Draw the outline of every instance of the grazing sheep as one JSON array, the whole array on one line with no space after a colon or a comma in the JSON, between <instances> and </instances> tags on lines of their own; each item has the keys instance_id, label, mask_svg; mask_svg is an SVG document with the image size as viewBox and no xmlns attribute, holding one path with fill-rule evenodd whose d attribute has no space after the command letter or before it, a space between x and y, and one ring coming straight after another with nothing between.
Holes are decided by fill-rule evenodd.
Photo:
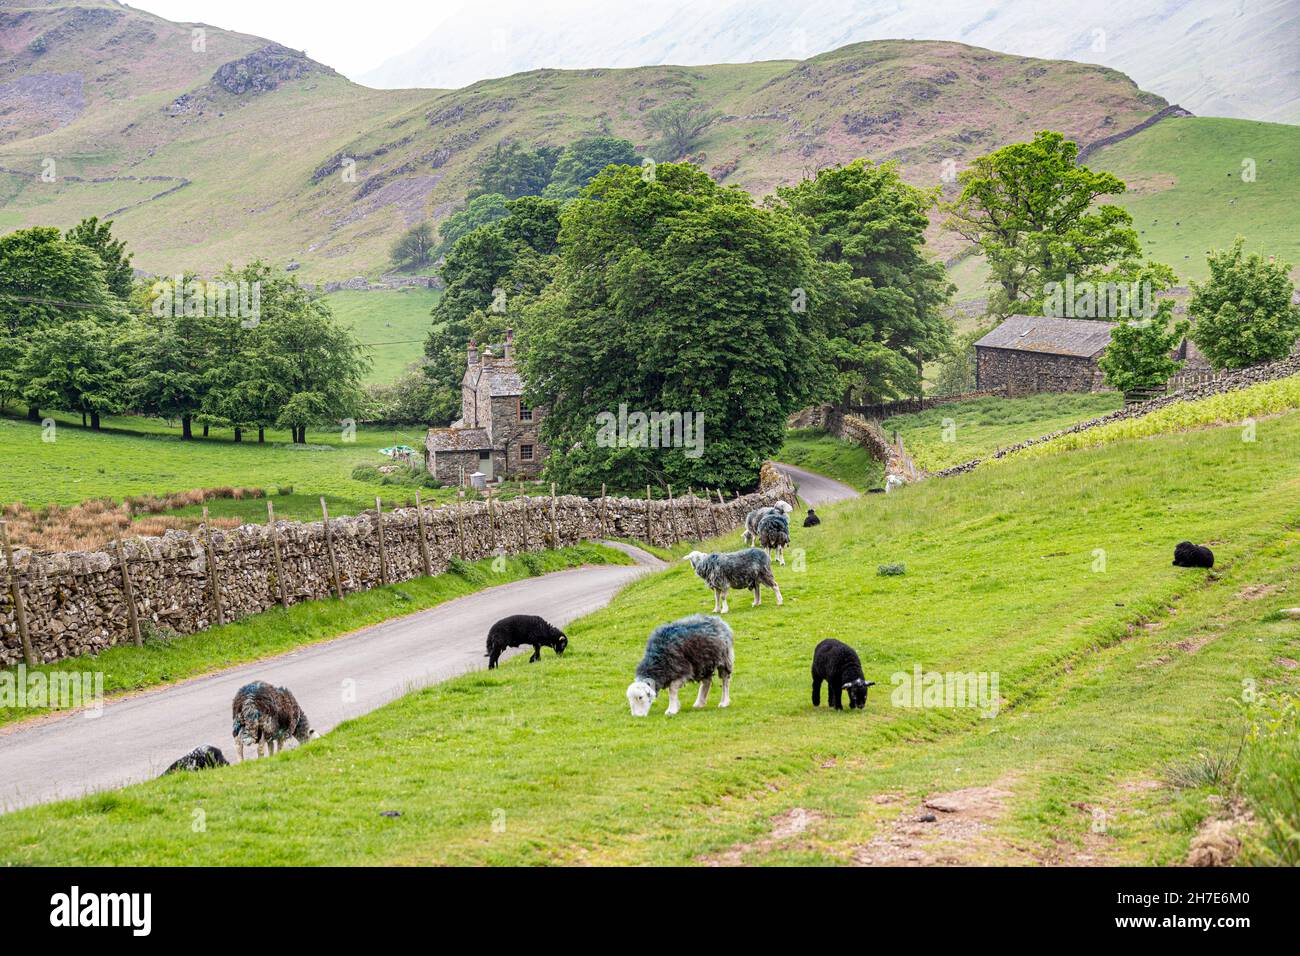
<instances>
[{"instance_id":1,"label":"grazing sheep","mask_svg":"<svg viewBox=\"0 0 1300 956\"><path fill-rule=\"evenodd\" d=\"M842 709L842 692L848 692L850 709L860 709L865 707L869 686L874 686L875 681L865 681L858 654L853 648L836 639L829 638L820 642L815 648L812 666L812 702L814 707L820 706L820 691L823 680L827 683L827 704L834 709Z\"/></svg>"},{"instance_id":2,"label":"grazing sheep","mask_svg":"<svg viewBox=\"0 0 1300 956\"><path fill-rule=\"evenodd\" d=\"M757 540L757 533L758 525L762 518L771 514L777 514L788 515L793 511L793 507L785 501L779 501L774 505L752 510L746 516L744 528L742 532L742 541L746 544L755 544Z\"/></svg>"},{"instance_id":3,"label":"grazing sheep","mask_svg":"<svg viewBox=\"0 0 1300 956\"><path fill-rule=\"evenodd\" d=\"M770 556L774 555L779 564L784 565L784 548L790 544L789 523L787 516L783 514L768 514L761 518L758 525L756 545L768 550Z\"/></svg>"},{"instance_id":4,"label":"grazing sheep","mask_svg":"<svg viewBox=\"0 0 1300 956\"><path fill-rule=\"evenodd\" d=\"M770 556L759 548L749 548L733 552L705 554L694 550L682 559L690 562L696 575L711 587L715 595L714 613L727 613L729 609L726 598L731 587L754 591L754 607L761 603L761 586L766 585L774 591L777 605L782 605L782 595L773 575Z\"/></svg>"},{"instance_id":5,"label":"grazing sheep","mask_svg":"<svg viewBox=\"0 0 1300 956\"><path fill-rule=\"evenodd\" d=\"M1214 564L1214 555L1210 548L1196 545L1189 541L1183 541L1175 547L1173 565L1181 567L1196 568L1212 568Z\"/></svg>"},{"instance_id":6,"label":"grazing sheep","mask_svg":"<svg viewBox=\"0 0 1300 956\"><path fill-rule=\"evenodd\" d=\"M643 659L635 669L635 678L626 691L632 714L639 717L646 716L657 693L666 687L669 693L669 703L665 716L671 716L679 712L678 691L683 684L694 680L700 684L694 708L706 706L714 671L722 679L722 698L718 706L726 707L730 704L729 687L734 665L733 633L728 625L718 617L696 614L658 627L650 634Z\"/></svg>"},{"instance_id":7,"label":"grazing sheep","mask_svg":"<svg viewBox=\"0 0 1300 956\"><path fill-rule=\"evenodd\" d=\"M567 636L542 618L534 615L512 615L497 621L490 629L486 643L490 669L496 668L501 655L507 647L532 646L534 651L528 662L535 662L540 659L540 651L543 646L552 647L557 655L562 654L569 644Z\"/></svg>"},{"instance_id":8,"label":"grazing sheep","mask_svg":"<svg viewBox=\"0 0 1300 956\"><path fill-rule=\"evenodd\" d=\"M906 483L905 479L898 475L890 475L886 478L885 489L886 494L895 490L895 489L903 487Z\"/></svg>"},{"instance_id":9,"label":"grazing sheep","mask_svg":"<svg viewBox=\"0 0 1300 956\"><path fill-rule=\"evenodd\" d=\"M820 518L816 513L814 509L810 507L807 512L806 516L803 523L803 527L810 527L818 525L822 522Z\"/></svg>"},{"instance_id":10,"label":"grazing sheep","mask_svg":"<svg viewBox=\"0 0 1300 956\"><path fill-rule=\"evenodd\" d=\"M228 762L221 750L215 746L205 745L196 748L174 762L164 771L163 776L182 771L195 771L220 766L229 766Z\"/></svg>"},{"instance_id":11,"label":"grazing sheep","mask_svg":"<svg viewBox=\"0 0 1300 956\"><path fill-rule=\"evenodd\" d=\"M263 681L256 681L240 688L233 700L232 709L233 726L232 735L236 740L239 759L244 760L244 744L256 744L258 757L263 756L264 746L271 756L283 748L284 742L291 736L301 743L318 736L311 728L308 720L292 693L285 688L277 688Z\"/></svg>"}]
</instances>

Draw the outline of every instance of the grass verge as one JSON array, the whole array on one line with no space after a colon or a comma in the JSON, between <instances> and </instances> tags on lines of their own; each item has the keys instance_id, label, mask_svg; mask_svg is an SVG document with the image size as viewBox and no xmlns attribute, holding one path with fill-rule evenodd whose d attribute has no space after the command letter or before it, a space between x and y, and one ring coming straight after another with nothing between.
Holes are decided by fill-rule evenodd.
<instances>
[{"instance_id":1,"label":"grass verge","mask_svg":"<svg viewBox=\"0 0 1300 956\"><path fill-rule=\"evenodd\" d=\"M877 461L861 445L840 439L826 432L814 429L789 430L779 457L781 461L833 478L861 491L883 485L884 465Z\"/></svg>"}]
</instances>

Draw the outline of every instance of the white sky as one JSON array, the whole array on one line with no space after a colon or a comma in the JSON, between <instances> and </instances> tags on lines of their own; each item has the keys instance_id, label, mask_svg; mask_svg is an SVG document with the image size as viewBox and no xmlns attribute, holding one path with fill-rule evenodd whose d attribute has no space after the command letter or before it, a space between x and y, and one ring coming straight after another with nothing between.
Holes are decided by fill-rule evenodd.
<instances>
[{"instance_id":1,"label":"white sky","mask_svg":"<svg viewBox=\"0 0 1300 956\"><path fill-rule=\"evenodd\" d=\"M257 35L305 52L312 58L334 68L351 79L377 66L384 60L410 48L430 34L449 15L472 4L464 0L129 0L130 6L181 23L199 22L233 31ZM524 6L522 0L473 0L477 3L491 3L496 10ZM558 0L559 6L570 6L569 0Z\"/></svg>"}]
</instances>

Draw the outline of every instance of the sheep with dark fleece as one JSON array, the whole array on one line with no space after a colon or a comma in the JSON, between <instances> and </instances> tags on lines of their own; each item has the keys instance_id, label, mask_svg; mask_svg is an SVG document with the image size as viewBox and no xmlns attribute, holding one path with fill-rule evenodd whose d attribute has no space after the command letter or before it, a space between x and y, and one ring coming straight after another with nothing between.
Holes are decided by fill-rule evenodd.
<instances>
[{"instance_id":1,"label":"sheep with dark fleece","mask_svg":"<svg viewBox=\"0 0 1300 956\"><path fill-rule=\"evenodd\" d=\"M698 709L706 705L714 672L722 679L722 697L718 707L730 706L729 687L734 665L734 639L730 627L718 617L696 614L658 627L650 635L643 658L636 668L634 680L626 692L632 715L642 717L648 715L655 696L664 688L668 688L669 702L665 715L671 716L679 712L678 691L683 684L694 680L700 684L694 707Z\"/></svg>"},{"instance_id":2,"label":"sheep with dark fleece","mask_svg":"<svg viewBox=\"0 0 1300 956\"><path fill-rule=\"evenodd\" d=\"M256 681L240 688L232 702L233 736L236 740L239 758L242 762L245 744L256 744L258 757L262 757L265 749L272 755L283 748L285 742L291 737L301 744L318 735L311 729L309 721L291 692L282 687L277 688L263 681Z\"/></svg>"},{"instance_id":3,"label":"sheep with dark fleece","mask_svg":"<svg viewBox=\"0 0 1300 956\"><path fill-rule=\"evenodd\" d=\"M567 636L542 618L534 615L512 615L497 621L491 628L487 637L487 655L489 659L489 669L496 668L501 655L506 648L524 646L533 646L533 653L529 660L530 664L540 659L540 651L543 646L552 647L557 655L562 655L568 644Z\"/></svg>"},{"instance_id":4,"label":"sheep with dark fleece","mask_svg":"<svg viewBox=\"0 0 1300 956\"><path fill-rule=\"evenodd\" d=\"M777 605L782 605L782 595L773 575L771 561L767 553L758 548L748 548L733 552L707 554L694 550L682 559L689 561L696 575L710 586L715 596L714 613L728 613L727 594L732 587L754 591L753 607L761 603L761 586L766 585L774 591Z\"/></svg>"},{"instance_id":5,"label":"sheep with dark fleece","mask_svg":"<svg viewBox=\"0 0 1300 956\"><path fill-rule=\"evenodd\" d=\"M820 706L820 691L823 680L827 683L827 704L834 709L842 709L842 692L848 692L850 710L865 708L869 686L874 686L875 681L865 681L859 657L852 647L836 639L829 638L820 642L815 648L812 666L812 702L814 707Z\"/></svg>"},{"instance_id":6,"label":"sheep with dark fleece","mask_svg":"<svg viewBox=\"0 0 1300 956\"><path fill-rule=\"evenodd\" d=\"M815 509L810 507L807 512L806 516L803 523L803 527L811 527L819 525L821 521L820 517L816 514Z\"/></svg>"},{"instance_id":7,"label":"sheep with dark fleece","mask_svg":"<svg viewBox=\"0 0 1300 956\"><path fill-rule=\"evenodd\" d=\"M774 555L779 564L784 565L784 548L789 545L790 539L788 518L785 514L776 513L763 516L758 522L755 544L759 547L767 549L770 555Z\"/></svg>"},{"instance_id":8,"label":"sheep with dark fleece","mask_svg":"<svg viewBox=\"0 0 1300 956\"><path fill-rule=\"evenodd\" d=\"M163 776L182 771L195 771L220 766L229 766L228 762L221 750L215 746L205 745L196 748L174 762L164 771Z\"/></svg>"},{"instance_id":9,"label":"sheep with dark fleece","mask_svg":"<svg viewBox=\"0 0 1300 956\"><path fill-rule=\"evenodd\" d=\"M757 540L757 533L758 525L762 518L771 514L789 515L793 510L792 506L784 501L778 501L774 505L752 510L746 516L742 536L742 542L746 544L755 544Z\"/></svg>"},{"instance_id":10,"label":"sheep with dark fleece","mask_svg":"<svg viewBox=\"0 0 1300 956\"><path fill-rule=\"evenodd\" d=\"M1184 541L1175 546L1173 565L1181 567L1196 568L1212 568L1214 564L1214 556L1210 548L1196 545L1189 541Z\"/></svg>"}]
</instances>

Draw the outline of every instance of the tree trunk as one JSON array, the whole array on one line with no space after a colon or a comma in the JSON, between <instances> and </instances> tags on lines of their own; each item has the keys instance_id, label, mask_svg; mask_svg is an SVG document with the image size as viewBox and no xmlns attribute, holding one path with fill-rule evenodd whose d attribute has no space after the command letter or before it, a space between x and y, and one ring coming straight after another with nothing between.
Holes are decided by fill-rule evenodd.
<instances>
[{"instance_id":1,"label":"tree trunk","mask_svg":"<svg viewBox=\"0 0 1300 956\"><path fill-rule=\"evenodd\" d=\"M258 426L258 444L265 444L265 430L264 426Z\"/></svg>"},{"instance_id":2,"label":"tree trunk","mask_svg":"<svg viewBox=\"0 0 1300 956\"><path fill-rule=\"evenodd\" d=\"M99 431L101 426L99 413L92 411L90 414L91 430Z\"/></svg>"},{"instance_id":3,"label":"tree trunk","mask_svg":"<svg viewBox=\"0 0 1300 956\"><path fill-rule=\"evenodd\" d=\"M306 444L307 426L304 425L299 427L299 444Z\"/></svg>"},{"instance_id":4,"label":"tree trunk","mask_svg":"<svg viewBox=\"0 0 1300 956\"><path fill-rule=\"evenodd\" d=\"M183 440L192 440L193 436L192 427L192 417L188 415L184 415L181 420L182 426L182 436Z\"/></svg>"},{"instance_id":5,"label":"tree trunk","mask_svg":"<svg viewBox=\"0 0 1300 956\"><path fill-rule=\"evenodd\" d=\"M81 417L83 429L87 424L87 415L84 409L81 413Z\"/></svg>"},{"instance_id":6,"label":"tree trunk","mask_svg":"<svg viewBox=\"0 0 1300 956\"><path fill-rule=\"evenodd\" d=\"M33 405L28 407L27 414L27 420L34 422L39 422L41 419L39 408Z\"/></svg>"},{"instance_id":7,"label":"tree trunk","mask_svg":"<svg viewBox=\"0 0 1300 956\"><path fill-rule=\"evenodd\" d=\"M242 428L237 426L234 429L234 443L242 443Z\"/></svg>"},{"instance_id":8,"label":"tree trunk","mask_svg":"<svg viewBox=\"0 0 1300 956\"><path fill-rule=\"evenodd\" d=\"M209 437L209 423L204 423L202 434L204 438Z\"/></svg>"}]
</instances>

